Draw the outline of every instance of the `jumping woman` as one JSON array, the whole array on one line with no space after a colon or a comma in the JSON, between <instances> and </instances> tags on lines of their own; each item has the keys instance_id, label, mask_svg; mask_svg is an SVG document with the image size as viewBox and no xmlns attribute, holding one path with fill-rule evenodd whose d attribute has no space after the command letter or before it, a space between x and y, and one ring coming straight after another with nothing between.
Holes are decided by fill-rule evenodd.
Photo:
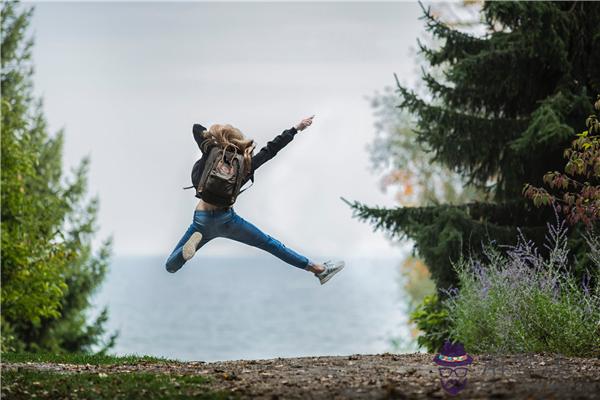
<instances>
[{"instance_id":1,"label":"jumping woman","mask_svg":"<svg viewBox=\"0 0 600 400\"><path fill-rule=\"evenodd\" d=\"M212 125L208 130L199 124L194 124L192 130L194 138L202 153L202 157L195 163L192 173L192 179L196 193L196 197L200 199L194 211L193 221L166 261L166 270L175 274L203 246L211 240L218 237L228 238L266 251L295 267L311 272L318 278L321 284L325 283L344 267L344 262L328 260L321 264L313 262L306 257L295 252L238 215L232 205L241 187L249 180L254 181L254 171L277 154L280 150L293 140L294 136L312 124L313 115L289 129L285 130L253 156L254 146L253 140L245 138L240 130L228 124L223 125L219 124Z\"/></svg>"}]
</instances>

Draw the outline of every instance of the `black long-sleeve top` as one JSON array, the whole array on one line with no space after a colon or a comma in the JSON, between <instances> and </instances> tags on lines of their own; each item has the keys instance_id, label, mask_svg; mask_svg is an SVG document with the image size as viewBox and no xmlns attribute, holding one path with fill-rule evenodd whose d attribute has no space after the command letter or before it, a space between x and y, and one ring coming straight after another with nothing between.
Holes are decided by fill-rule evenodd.
<instances>
[{"instance_id":1,"label":"black long-sleeve top","mask_svg":"<svg viewBox=\"0 0 600 400\"><path fill-rule=\"evenodd\" d=\"M254 171L266 162L271 159L284 147L292 141L294 137L298 132L296 128L294 127L284 130L283 132L270 141L256 154L252 158L250 174L246 177L242 183L243 186L248 180L254 179ZM205 162L211 148L216 145L210 141L205 144L203 142L207 140L202 133L207 129L199 124L194 124L192 129L194 138L199 147L202 152L202 156L200 160L200 172L204 169Z\"/></svg>"}]
</instances>

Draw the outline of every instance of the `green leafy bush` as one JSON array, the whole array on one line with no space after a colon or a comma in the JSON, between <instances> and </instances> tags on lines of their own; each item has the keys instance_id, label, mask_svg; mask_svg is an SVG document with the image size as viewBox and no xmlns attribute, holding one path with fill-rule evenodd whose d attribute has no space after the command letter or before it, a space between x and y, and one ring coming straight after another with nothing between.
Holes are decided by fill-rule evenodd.
<instances>
[{"instance_id":1,"label":"green leafy bush","mask_svg":"<svg viewBox=\"0 0 600 400\"><path fill-rule=\"evenodd\" d=\"M425 297L420 305L410 314L411 322L414 322L419 330L423 332L417 339L418 345L426 349L430 352L436 352L441 348L445 340L449 338L450 324L451 322L448 314L448 310L443 301L440 301L437 293Z\"/></svg>"}]
</instances>

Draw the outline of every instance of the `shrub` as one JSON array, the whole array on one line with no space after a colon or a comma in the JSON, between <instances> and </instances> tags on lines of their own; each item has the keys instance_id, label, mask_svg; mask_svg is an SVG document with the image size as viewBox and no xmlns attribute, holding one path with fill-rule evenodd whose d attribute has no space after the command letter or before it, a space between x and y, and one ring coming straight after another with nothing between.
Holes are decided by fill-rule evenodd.
<instances>
[{"instance_id":1,"label":"shrub","mask_svg":"<svg viewBox=\"0 0 600 400\"><path fill-rule=\"evenodd\" d=\"M597 283L600 276L600 239L589 232L586 239L590 249L589 256L596 269L587 272L581 283L570 273L567 242L567 230L565 221L560 221L557 215L557 223L548 225L545 247L542 251L520 234L516 245L503 249L493 244L488 245L481 260L465 259L455 265L460 283L460 290L443 301L448 310L450 336L462 342L471 353L489 353L550 352L573 356L600 356L600 287Z\"/></svg>"},{"instance_id":2,"label":"shrub","mask_svg":"<svg viewBox=\"0 0 600 400\"><path fill-rule=\"evenodd\" d=\"M449 339L448 334L450 330L450 322L447 308L442 300L441 302L437 294L427 295L414 311L410 314L411 322L415 323L417 327L422 333L417 339L418 345L427 349L428 352L436 352L441 348L445 340Z\"/></svg>"}]
</instances>

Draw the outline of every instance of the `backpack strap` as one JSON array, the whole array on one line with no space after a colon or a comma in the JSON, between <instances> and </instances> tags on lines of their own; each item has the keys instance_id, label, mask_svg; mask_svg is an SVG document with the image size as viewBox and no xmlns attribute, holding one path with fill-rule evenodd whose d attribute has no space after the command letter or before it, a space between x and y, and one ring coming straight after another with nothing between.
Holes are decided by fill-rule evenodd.
<instances>
[{"instance_id":1,"label":"backpack strap","mask_svg":"<svg viewBox=\"0 0 600 400\"><path fill-rule=\"evenodd\" d=\"M240 191L238 195L242 193L251 187L254 183L253 179L251 185L246 188L244 188L244 189Z\"/></svg>"},{"instance_id":2,"label":"backpack strap","mask_svg":"<svg viewBox=\"0 0 600 400\"><path fill-rule=\"evenodd\" d=\"M247 187L240 191L238 195L242 193L246 190L250 188L254 183L254 179L253 174L250 178L251 182L252 182L250 186Z\"/></svg>"}]
</instances>

